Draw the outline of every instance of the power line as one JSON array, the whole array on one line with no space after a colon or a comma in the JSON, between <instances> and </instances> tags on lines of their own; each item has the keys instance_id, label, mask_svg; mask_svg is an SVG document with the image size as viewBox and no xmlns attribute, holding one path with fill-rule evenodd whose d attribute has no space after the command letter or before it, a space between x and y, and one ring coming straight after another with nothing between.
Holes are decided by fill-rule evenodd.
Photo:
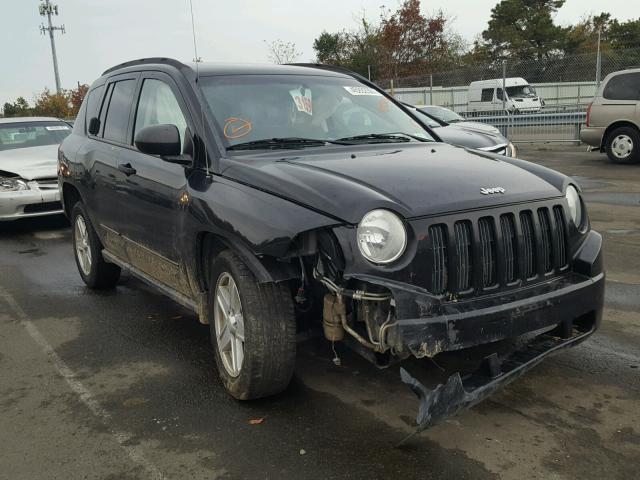
<instances>
[{"instance_id":1,"label":"power line","mask_svg":"<svg viewBox=\"0 0 640 480\"><path fill-rule=\"evenodd\" d=\"M52 22L52 15L58 16L58 5L52 5L49 0L42 0L39 6L39 12L42 17L47 16L48 27L41 23L40 30L45 36L48 32L50 39L55 79L57 94L61 93L61 89L60 80L54 36L54 31L59 30L62 34L66 33L64 24L61 26L54 26Z\"/></svg>"}]
</instances>

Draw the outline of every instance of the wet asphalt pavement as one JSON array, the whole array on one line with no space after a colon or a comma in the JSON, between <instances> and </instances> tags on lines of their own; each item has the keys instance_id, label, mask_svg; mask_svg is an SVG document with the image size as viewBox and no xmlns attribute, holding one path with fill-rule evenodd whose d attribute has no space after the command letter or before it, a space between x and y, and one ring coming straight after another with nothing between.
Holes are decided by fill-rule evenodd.
<instances>
[{"instance_id":1,"label":"wet asphalt pavement","mask_svg":"<svg viewBox=\"0 0 640 480\"><path fill-rule=\"evenodd\" d=\"M333 366L330 346L316 338L300 342L297 374L288 390L275 398L247 403L231 400L218 381L207 326L200 325L194 315L131 277L125 277L113 292L93 292L85 288L77 274L70 243L70 231L62 217L0 225L0 479L293 478L523 479L524 478L636 479L640 468L640 179L640 166L611 166L602 155L572 149L548 150L521 149L521 156L574 175L583 186L593 226L604 234L608 274L606 310L602 329L583 345L551 358L495 396L419 436L400 449L393 446L411 432L418 400L399 381L397 368L379 371L346 350L340 350L342 367ZM437 380L442 374L434 363L426 361L411 363L412 373Z\"/></svg>"}]
</instances>

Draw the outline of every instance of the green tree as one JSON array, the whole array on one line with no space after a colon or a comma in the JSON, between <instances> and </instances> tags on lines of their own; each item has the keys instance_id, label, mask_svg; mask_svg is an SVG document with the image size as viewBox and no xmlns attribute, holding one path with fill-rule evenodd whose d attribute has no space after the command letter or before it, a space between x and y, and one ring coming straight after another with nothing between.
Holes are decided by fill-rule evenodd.
<instances>
[{"instance_id":1,"label":"green tree","mask_svg":"<svg viewBox=\"0 0 640 480\"><path fill-rule=\"evenodd\" d=\"M492 9L488 27L482 34L484 44L490 51L494 58L504 59L509 57L521 60L541 60L553 57L562 52L565 31L562 27L554 25L552 15L563 5L565 0L503 0Z\"/></svg>"},{"instance_id":2,"label":"green tree","mask_svg":"<svg viewBox=\"0 0 640 480\"><path fill-rule=\"evenodd\" d=\"M24 97L18 97L14 103L6 102L3 107L3 112L5 117L11 117L32 116L32 110L29 105L27 101Z\"/></svg>"}]
</instances>

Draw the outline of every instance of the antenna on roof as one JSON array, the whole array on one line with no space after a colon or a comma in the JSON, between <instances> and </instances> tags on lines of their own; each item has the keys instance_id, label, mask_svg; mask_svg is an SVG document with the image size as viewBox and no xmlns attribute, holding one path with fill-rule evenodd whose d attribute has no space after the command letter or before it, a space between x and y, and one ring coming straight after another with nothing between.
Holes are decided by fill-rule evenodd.
<instances>
[{"instance_id":1,"label":"antenna on roof","mask_svg":"<svg viewBox=\"0 0 640 480\"><path fill-rule=\"evenodd\" d=\"M196 85L199 85L199 64L203 60L198 56L197 47L193 6L193 0L189 0L190 8L193 41L194 51L194 58L196 74ZM205 164L207 177L210 175L209 160L206 149L206 141L202 138L202 142L204 150ZM202 134L203 136L205 132L204 113L202 105L200 105Z\"/></svg>"}]
</instances>

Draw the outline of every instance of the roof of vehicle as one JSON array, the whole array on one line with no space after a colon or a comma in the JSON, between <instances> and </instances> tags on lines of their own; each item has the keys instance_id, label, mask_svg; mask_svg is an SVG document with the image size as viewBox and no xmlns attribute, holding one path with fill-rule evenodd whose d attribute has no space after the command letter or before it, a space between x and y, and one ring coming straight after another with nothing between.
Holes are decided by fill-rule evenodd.
<instances>
[{"instance_id":1,"label":"roof of vehicle","mask_svg":"<svg viewBox=\"0 0 640 480\"><path fill-rule=\"evenodd\" d=\"M306 65L301 64L293 65L260 64L238 63L202 62L197 64L200 77L201 76L234 75L286 74L291 75L304 75L317 74L321 70L324 76L350 77L349 73L343 73L326 66L310 64ZM183 63L174 59L161 57L153 57L134 60L117 65L105 71L102 75L106 75L117 71L121 69L138 66L161 65L168 65L180 69L188 68L194 72L196 71L196 63L192 62Z\"/></svg>"},{"instance_id":2,"label":"roof of vehicle","mask_svg":"<svg viewBox=\"0 0 640 480\"><path fill-rule=\"evenodd\" d=\"M0 124L12 123L27 122L49 122L53 121L64 122L64 121L58 118L50 117L5 117L0 119Z\"/></svg>"},{"instance_id":3,"label":"roof of vehicle","mask_svg":"<svg viewBox=\"0 0 640 480\"><path fill-rule=\"evenodd\" d=\"M470 82L470 86L480 86L484 85L489 86L501 86L503 82L503 78L497 78ZM528 85L529 83L524 78L520 77L509 77L504 79L506 85L509 86Z\"/></svg>"}]
</instances>

